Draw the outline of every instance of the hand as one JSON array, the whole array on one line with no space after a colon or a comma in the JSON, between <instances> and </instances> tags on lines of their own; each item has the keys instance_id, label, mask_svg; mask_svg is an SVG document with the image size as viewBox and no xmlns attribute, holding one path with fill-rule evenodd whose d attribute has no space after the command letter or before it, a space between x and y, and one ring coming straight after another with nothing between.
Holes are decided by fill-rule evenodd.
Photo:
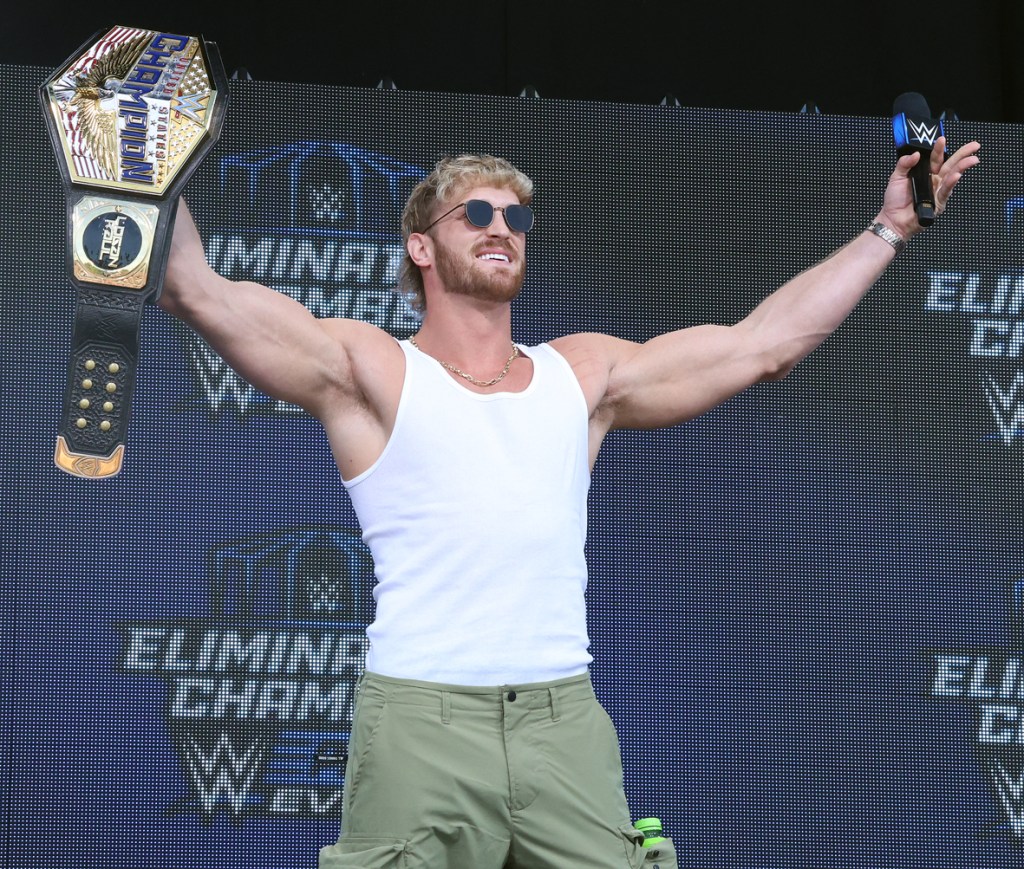
<instances>
[{"instance_id":1,"label":"hand","mask_svg":"<svg viewBox=\"0 0 1024 869\"><path fill-rule=\"evenodd\" d=\"M878 217L880 221L888 225L906 239L922 229L915 212L910 171L923 156L918 152L899 158L885 192L883 208ZM978 153L981 146L976 140L963 145L947 159L945 155L945 137L939 137L935 142L929 158L932 183L935 200L935 214L939 217L944 211L954 188L966 171L981 162Z\"/></svg>"}]
</instances>

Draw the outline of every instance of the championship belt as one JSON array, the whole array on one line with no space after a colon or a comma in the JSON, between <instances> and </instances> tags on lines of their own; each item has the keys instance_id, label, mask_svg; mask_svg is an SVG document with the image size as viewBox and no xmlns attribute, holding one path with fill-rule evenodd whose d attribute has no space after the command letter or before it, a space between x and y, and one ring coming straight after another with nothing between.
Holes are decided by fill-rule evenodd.
<instances>
[{"instance_id":1,"label":"championship belt","mask_svg":"<svg viewBox=\"0 0 1024 869\"><path fill-rule=\"evenodd\" d=\"M101 478L117 474L121 467L139 354L140 327L144 304L160 297L178 198L187 181L217 139L226 107L227 80L216 44L197 37L126 27L98 31L38 89L65 188L67 208L67 271L78 295L66 388L54 460L59 469L78 477Z\"/></svg>"}]
</instances>

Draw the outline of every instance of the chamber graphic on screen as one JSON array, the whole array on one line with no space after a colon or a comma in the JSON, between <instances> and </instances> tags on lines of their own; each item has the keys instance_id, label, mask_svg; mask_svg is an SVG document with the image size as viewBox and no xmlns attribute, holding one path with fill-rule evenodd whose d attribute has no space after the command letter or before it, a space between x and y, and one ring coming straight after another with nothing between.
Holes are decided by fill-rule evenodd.
<instances>
[{"instance_id":1,"label":"chamber graphic on screen","mask_svg":"<svg viewBox=\"0 0 1024 869\"><path fill-rule=\"evenodd\" d=\"M366 649L365 629L371 617L372 557L354 529L316 526L279 530L231 540L214 548L208 557L211 612L209 619L153 622L135 621L120 624L123 640L118 669L124 674L157 676L167 681L166 720L189 786L188 796L167 807L172 814L198 814L206 820L223 811L236 818L252 815L319 817L340 815L341 793L356 681L364 669Z\"/></svg>"},{"instance_id":2,"label":"chamber graphic on screen","mask_svg":"<svg viewBox=\"0 0 1024 869\"><path fill-rule=\"evenodd\" d=\"M1004 211L1004 237L995 242L1000 250L1002 262L999 269L947 267L928 270L925 311L957 315L967 323L967 355L976 366L985 405L990 413L990 428L980 436L984 439L994 439L1009 447L1024 438L1024 277L1024 263L1020 263L1021 241L1024 237L1024 198L1006 200Z\"/></svg>"},{"instance_id":3,"label":"chamber graphic on screen","mask_svg":"<svg viewBox=\"0 0 1024 869\"><path fill-rule=\"evenodd\" d=\"M1020 358L970 355L976 319L1010 323L979 330L980 348L1011 347L1024 305L1024 218L1020 129L964 123L955 130L999 157L957 189L956 204L894 264L842 329L783 382L761 385L675 431L611 433L596 463L588 505L589 620L596 686L621 737L625 793L634 812L660 816L688 865L732 869L826 866L830 869L1007 869L1020 866L1024 826L1023 651L1006 622L1008 584L1021 573ZM246 386L178 322L151 308L137 462L109 486L87 487L52 469L50 428L64 375L59 328L72 306L60 265L65 238L45 218L61 203L43 123L33 110L1 164L11 251L37 251L38 257L10 256L3 320L11 328L7 441L16 446L5 505L12 556L4 561L5 812L0 864L41 869L99 865L113 869L294 869L315 865L317 849L336 839L355 682L364 665L373 569L320 426ZM538 228L530 235L530 276L512 325L525 344L590 330L637 342L688 325L737 322L769 291L863 231L892 167L889 120L403 92L233 81L232 106L243 105L185 195L215 268L233 280L254 279L299 300L318 316L356 316L404 338L417 322L391 288L401 252L398 214L408 190L440 154L481 150L509 157L537 181ZM46 71L9 67L9 117L16 117ZM986 369L1007 408L1005 442L978 376ZM925 648L951 656L937 695ZM254 104L279 110L279 119L256 124ZM735 220L758 202L758 226Z\"/></svg>"},{"instance_id":4,"label":"chamber graphic on screen","mask_svg":"<svg viewBox=\"0 0 1024 869\"><path fill-rule=\"evenodd\" d=\"M989 835L1004 834L1019 846L1024 846L1024 579L1018 579L1012 585L1010 619L1012 635L1010 646L934 651L928 653L930 665L929 696L938 699L954 699L972 703L975 713L974 745L983 770L992 787L1004 819L989 825L982 833Z\"/></svg>"},{"instance_id":5,"label":"chamber graphic on screen","mask_svg":"<svg viewBox=\"0 0 1024 869\"><path fill-rule=\"evenodd\" d=\"M215 215L216 227L205 239L208 260L216 271L229 279L256 281L296 299L318 317L343 317L367 321L401 338L417 330L419 319L406 298L395 291L398 268L404 254L400 231L401 212L412 187L427 173L421 167L339 142L304 141L256 151L225 155L221 160L217 179L218 195L209 212ZM203 340L191 332L184 338L195 383L194 402L214 413L301 415L299 407L269 398L241 380Z\"/></svg>"}]
</instances>

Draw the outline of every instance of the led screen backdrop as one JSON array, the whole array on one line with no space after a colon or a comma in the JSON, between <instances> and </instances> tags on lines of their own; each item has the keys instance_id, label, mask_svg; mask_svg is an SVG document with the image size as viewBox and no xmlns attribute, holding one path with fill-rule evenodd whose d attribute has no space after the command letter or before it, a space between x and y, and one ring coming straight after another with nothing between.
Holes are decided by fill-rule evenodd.
<instances>
[{"instance_id":1,"label":"led screen backdrop","mask_svg":"<svg viewBox=\"0 0 1024 869\"><path fill-rule=\"evenodd\" d=\"M670 430L612 434L593 472L588 550L594 683L620 731L628 797L635 817L660 815L688 867L1012 867L1024 860L1024 655L1020 603L1024 344L1024 190L1020 128L950 122L951 144L982 139L984 164L966 179L949 214L911 245L839 332L783 382L754 387L697 421ZM4 66L3 119L4 538L2 636L2 865L19 869L59 867L308 867L336 835L353 684L363 662L362 630L371 616L372 566L317 422L248 388L193 334L155 308L142 322L142 358L123 472L111 481L80 481L52 466L75 299L63 271L64 196L33 91L51 70ZM405 338L417 321L391 288L401 250L397 219L407 192L441 154L473 150L505 154L536 180L537 227L530 237L526 289L515 311L515 338L529 344L574 331L596 330L635 340L703 322L734 323L772 289L862 230L876 213L893 158L889 118L792 115L234 82L223 136L186 191L216 269L234 279L255 279L301 300L319 315L363 318Z\"/></svg>"}]
</instances>

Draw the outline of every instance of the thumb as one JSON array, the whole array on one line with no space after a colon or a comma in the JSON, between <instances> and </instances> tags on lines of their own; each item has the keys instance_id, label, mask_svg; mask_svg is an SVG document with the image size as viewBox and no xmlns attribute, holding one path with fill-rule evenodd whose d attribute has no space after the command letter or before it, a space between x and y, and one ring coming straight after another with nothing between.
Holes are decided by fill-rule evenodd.
<instances>
[{"instance_id":1,"label":"thumb","mask_svg":"<svg viewBox=\"0 0 1024 869\"><path fill-rule=\"evenodd\" d=\"M911 153L903 155L898 160L893 174L905 177L909 177L911 170L921 160L921 152L915 151Z\"/></svg>"}]
</instances>

